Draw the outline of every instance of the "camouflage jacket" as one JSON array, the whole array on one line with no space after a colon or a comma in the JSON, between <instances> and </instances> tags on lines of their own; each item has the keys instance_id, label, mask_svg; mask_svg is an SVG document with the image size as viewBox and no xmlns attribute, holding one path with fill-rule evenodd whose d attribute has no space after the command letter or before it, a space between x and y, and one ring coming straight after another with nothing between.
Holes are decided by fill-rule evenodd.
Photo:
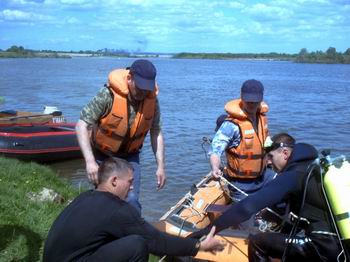
<instances>
[{"instance_id":1,"label":"camouflage jacket","mask_svg":"<svg viewBox=\"0 0 350 262\"><path fill-rule=\"evenodd\" d=\"M111 109L113 102L113 98L111 93L107 87L102 87L97 94L82 110L80 114L80 119L86 122L90 127L93 125L98 123L100 118L106 115ZM161 130L160 114L160 110L158 98L157 97L156 102L155 114L152 125L152 130ZM138 108L139 104L132 105L128 102L129 120L129 124L131 125L135 118Z\"/></svg>"}]
</instances>

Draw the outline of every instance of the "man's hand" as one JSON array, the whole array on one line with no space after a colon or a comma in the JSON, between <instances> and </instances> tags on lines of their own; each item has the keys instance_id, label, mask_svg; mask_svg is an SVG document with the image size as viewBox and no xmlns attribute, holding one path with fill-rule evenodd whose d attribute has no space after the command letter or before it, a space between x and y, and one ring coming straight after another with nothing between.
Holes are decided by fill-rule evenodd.
<instances>
[{"instance_id":1,"label":"man's hand","mask_svg":"<svg viewBox=\"0 0 350 262\"><path fill-rule=\"evenodd\" d=\"M158 168L156 173L157 181L157 190L159 190L163 188L166 182L166 177L165 172L163 168Z\"/></svg>"},{"instance_id":2,"label":"man's hand","mask_svg":"<svg viewBox=\"0 0 350 262\"><path fill-rule=\"evenodd\" d=\"M212 176L217 179L221 177L223 174L221 170L220 169L216 169L216 168L212 170L211 173Z\"/></svg>"},{"instance_id":3,"label":"man's hand","mask_svg":"<svg viewBox=\"0 0 350 262\"><path fill-rule=\"evenodd\" d=\"M226 244L222 241L218 240L214 238L215 230L215 226L213 226L210 231L209 233L204 240L201 241L199 250L202 251L207 251L211 252L215 254L217 251L221 251L224 249L225 245Z\"/></svg>"},{"instance_id":4,"label":"man's hand","mask_svg":"<svg viewBox=\"0 0 350 262\"><path fill-rule=\"evenodd\" d=\"M89 128L89 124L81 119L77 121L76 128L76 132L78 141L85 160L86 165L86 169L88 180L95 185L97 185L98 181L97 176L98 168L99 168L94 156L92 150L90 142L90 138L91 128Z\"/></svg>"},{"instance_id":5,"label":"man's hand","mask_svg":"<svg viewBox=\"0 0 350 262\"><path fill-rule=\"evenodd\" d=\"M97 175L99 167L96 161L86 162L86 168L88 180L95 185L99 184L98 183L98 175Z\"/></svg>"}]
</instances>

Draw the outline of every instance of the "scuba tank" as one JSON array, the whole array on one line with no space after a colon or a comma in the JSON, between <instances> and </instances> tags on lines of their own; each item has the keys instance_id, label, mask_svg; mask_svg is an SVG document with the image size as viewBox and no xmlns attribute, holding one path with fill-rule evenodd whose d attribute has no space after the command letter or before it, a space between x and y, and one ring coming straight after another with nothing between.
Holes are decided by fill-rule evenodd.
<instances>
[{"instance_id":1,"label":"scuba tank","mask_svg":"<svg viewBox=\"0 0 350 262\"><path fill-rule=\"evenodd\" d=\"M350 198L349 194L350 190L350 163L342 156L336 158L332 158L329 156L329 152L322 152L325 157L320 160L321 165L324 172L324 176L321 176L322 181L322 185L328 205L333 216L333 222L336 227L338 236L345 252L345 256L349 259L350 249Z\"/></svg>"}]
</instances>

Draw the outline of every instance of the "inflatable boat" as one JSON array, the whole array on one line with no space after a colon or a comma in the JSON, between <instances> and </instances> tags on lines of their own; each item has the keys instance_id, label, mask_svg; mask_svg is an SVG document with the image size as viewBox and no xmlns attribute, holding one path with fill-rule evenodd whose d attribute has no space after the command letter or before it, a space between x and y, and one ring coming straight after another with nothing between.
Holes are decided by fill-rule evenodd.
<instances>
[{"instance_id":1,"label":"inflatable boat","mask_svg":"<svg viewBox=\"0 0 350 262\"><path fill-rule=\"evenodd\" d=\"M192 186L191 190L174 206L160 218L160 220L154 224L160 230L175 235L185 237L191 233L207 226L216 218L227 209L228 205L232 202L229 196L227 185L223 180L218 181L214 180L210 173L197 184ZM222 262L229 261L248 261L247 242L248 232L232 229L228 229L220 232L216 237L227 243L224 250L215 254L208 252L198 252L195 259L207 261L218 261Z\"/></svg>"},{"instance_id":2,"label":"inflatable boat","mask_svg":"<svg viewBox=\"0 0 350 262\"><path fill-rule=\"evenodd\" d=\"M75 127L75 123L52 123L50 120L48 123L12 124L0 124L0 155L7 157L30 161L43 162L49 162L82 157L76 136Z\"/></svg>"},{"instance_id":3,"label":"inflatable boat","mask_svg":"<svg viewBox=\"0 0 350 262\"><path fill-rule=\"evenodd\" d=\"M66 121L60 110L56 107L50 106L45 106L43 113L39 113L23 111L9 110L0 111L0 125L6 125L27 124L33 124L56 123L62 123Z\"/></svg>"}]
</instances>

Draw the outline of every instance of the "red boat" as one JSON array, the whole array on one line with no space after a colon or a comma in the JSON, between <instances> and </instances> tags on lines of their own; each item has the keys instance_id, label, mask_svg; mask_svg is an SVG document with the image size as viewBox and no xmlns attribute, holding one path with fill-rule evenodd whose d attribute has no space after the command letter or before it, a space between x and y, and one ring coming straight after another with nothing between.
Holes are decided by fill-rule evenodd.
<instances>
[{"instance_id":1,"label":"red boat","mask_svg":"<svg viewBox=\"0 0 350 262\"><path fill-rule=\"evenodd\" d=\"M10 124L0 125L0 155L7 157L16 158L23 160L41 162L50 162L82 157L79 145L76 136L75 127L75 123L54 123L50 122L37 124L33 123L15 124Z\"/></svg>"}]
</instances>

